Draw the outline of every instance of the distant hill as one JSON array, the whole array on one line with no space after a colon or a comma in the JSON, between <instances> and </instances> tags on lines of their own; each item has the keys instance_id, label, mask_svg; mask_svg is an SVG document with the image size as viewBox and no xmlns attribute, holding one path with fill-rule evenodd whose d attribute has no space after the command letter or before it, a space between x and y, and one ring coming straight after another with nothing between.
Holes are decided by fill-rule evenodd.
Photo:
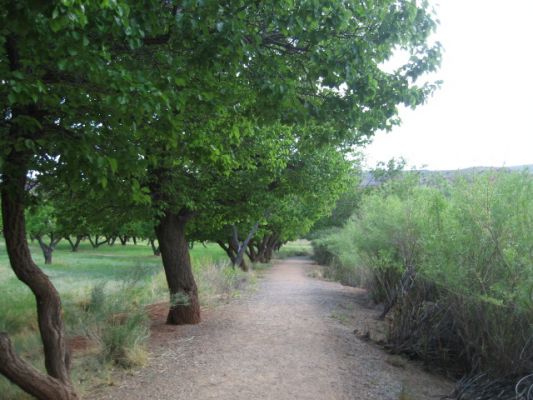
<instances>
[{"instance_id":1,"label":"distant hill","mask_svg":"<svg viewBox=\"0 0 533 400\"><path fill-rule=\"evenodd\" d=\"M533 164L528 165L522 165L505 167L489 167L479 166L453 170L417 170L420 172L434 173L447 174L453 174L455 175L475 173L491 171L503 170L520 171L524 171L526 170L533 174Z\"/></svg>"},{"instance_id":2,"label":"distant hill","mask_svg":"<svg viewBox=\"0 0 533 400\"><path fill-rule=\"evenodd\" d=\"M513 170L527 170L531 173L533 173L533 164L528 165L514 166L508 167L508 169Z\"/></svg>"},{"instance_id":3,"label":"distant hill","mask_svg":"<svg viewBox=\"0 0 533 400\"><path fill-rule=\"evenodd\" d=\"M492 171L526 171L533 174L533 164L526 165L522 165L505 167L485 167L481 166L452 170L429 170L425 169L417 170L411 170L403 171L403 174L419 173L421 177L421 183L428 183L433 177L440 176L446 178L447 180L451 180L459 176L465 176L487 172ZM369 186L375 186L380 184L373 176L370 171L363 171L360 185L364 187Z\"/></svg>"}]
</instances>

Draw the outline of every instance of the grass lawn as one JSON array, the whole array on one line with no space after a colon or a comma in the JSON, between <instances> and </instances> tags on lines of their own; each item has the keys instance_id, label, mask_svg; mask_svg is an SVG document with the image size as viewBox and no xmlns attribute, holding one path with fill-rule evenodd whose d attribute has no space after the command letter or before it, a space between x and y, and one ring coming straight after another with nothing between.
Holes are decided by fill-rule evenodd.
<instances>
[{"instance_id":1,"label":"grass lawn","mask_svg":"<svg viewBox=\"0 0 533 400\"><path fill-rule=\"evenodd\" d=\"M36 243L31 245L32 256L34 260L51 278L55 286L61 293L93 284L98 281L103 280L108 281L119 280L136 268L151 268L153 274L161 271L161 261L160 257L153 256L150 246L145 243L121 245L117 243L113 246L103 245L94 250L89 243L81 243L78 252L74 253L70 251L69 243L62 241L53 254L53 265L45 266L41 251ZM217 245L209 244L205 247L198 243L191 251L193 264L202 263L209 261L217 262L226 258L225 254ZM22 285L20 284L10 268L5 248L3 239L0 243L0 287L2 291L8 288Z\"/></svg>"},{"instance_id":2,"label":"grass lawn","mask_svg":"<svg viewBox=\"0 0 533 400\"><path fill-rule=\"evenodd\" d=\"M284 244L280 249L275 255L276 258L284 258L296 256L312 256L313 252L312 245L311 247L311 242L305 239L301 239L293 241Z\"/></svg>"},{"instance_id":3,"label":"grass lawn","mask_svg":"<svg viewBox=\"0 0 533 400\"><path fill-rule=\"evenodd\" d=\"M63 240L54 252L52 265L45 266L43 256L37 243L31 244L32 258L48 274L61 295L68 337L86 336L96 343L98 348L89 355L74 356L73 380L83 394L87 387L106 380L110 370L116 366L127 367L143 364L146 360L145 342L149 335L149 326L144 305L167 300L168 294L160 257L156 257L147 243L108 246L103 245L94 250L88 242L81 243L77 253L71 252L69 244ZM0 242L0 331L8 332L18 352L38 368L43 369L42 351L36 317L35 300L30 290L16 278L9 265L3 238ZM250 278L239 271L227 267L227 257L217 244L196 244L191 251L193 267L199 288L201 304L207 305L237 293L243 281ZM0 398L5 399L29 399L18 389L0 375ZM125 312L132 317L117 323L112 317Z\"/></svg>"},{"instance_id":4,"label":"grass lawn","mask_svg":"<svg viewBox=\"0 0 533 400\"><path fill-rule=\"evenodd\" d=\"M69 244L63 240L54 252L52 265L45 266L43 257L37 242L31 245L32 256L34 260L49 276L64 300L86 297L93 287L105 284L109 288L120 285L126 280L148 280L161 273L162 269L161 257L153 256L150 246L146 243L130 244L123 246L117 243L113 246L103 245L96 249L92 248L89 242L81 243L77 253L71 252ZM26 322L30 327L35 321L28 321L29 313L33 313L35 302L29 289L17 279L10 267L3 239L0 246L0 330L13 334L22 329ZM197 243L191 251L192 264L197 268L203 265L226 261L226 254L215 244L202 245ZM166 296L164 287L162 297Z\"/></svg>"}]
</instances>

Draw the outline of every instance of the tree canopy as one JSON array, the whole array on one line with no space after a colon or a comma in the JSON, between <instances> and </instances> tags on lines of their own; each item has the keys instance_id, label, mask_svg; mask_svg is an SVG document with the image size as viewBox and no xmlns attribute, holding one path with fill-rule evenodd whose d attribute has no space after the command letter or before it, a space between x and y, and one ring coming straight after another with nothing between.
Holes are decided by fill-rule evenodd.
<instances>
[{"instance_id":1,"label":"tree canopy","mask_svg":"<svg viewBox=\"0 0 533 400\"><path fill-rule=\"evenodd\" d=\"M28 203L28 176L51 191L55 183L75 194L85 192L88 198L110 199L126 210L139 210L139 220L154 222L172 299L185 297L186 301L170 308L169 323L194 323L200 319L197 292L188 254L186 222L212 215L210 232L227 225L246 224L258 219L260 234L277 234L282 241L306 231L337 197L345 168L344 153L368 140L378 129L388 129L398 122L398 105L417 106L437 87L431 83L418 84L421 75L438 67L441 46L429 44L429 36L437 25L429 3L411 0L363 1L308 0L268 2L252 1L99 1L62 0L49 2L7 2L0 12L0 159L3 229L12 269L39 299L39 326L43 342L48 376L34 370L14 353L7 335L0 335L0 372L38 398L77 399L70 380L59 296L50 281L31 259L26 237L25 210ZM390 73L383 66L399 49L409 53L411 59ZM258 205L266 200L273 205L273 210ZM231 198L242 210L231 210Z\"/></svg>"}]
</instances>

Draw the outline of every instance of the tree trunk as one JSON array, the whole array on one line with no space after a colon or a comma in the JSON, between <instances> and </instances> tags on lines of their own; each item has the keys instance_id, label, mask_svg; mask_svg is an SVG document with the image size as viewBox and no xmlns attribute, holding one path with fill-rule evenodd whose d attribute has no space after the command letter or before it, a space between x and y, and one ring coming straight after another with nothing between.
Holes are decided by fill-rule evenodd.
<instances>
[{"instance_id":1,"label":"tree trunk","mask_svg":"<svg viewBox=\"0 0 533 400\"><path fill-rule=\"evenodd\" d=\"M249 267L244 258L242 253L239 251L239 247L236 243L231 240L228 244L228 247L233 254L234 255L230 258L232 262L233 266L238 266L242 271L247 272L249 271Z\"/></svg>"},{"instance_id":2,"label":"tree trunk","mask_svg":"<svg viewBox=\"0 0 533 400\"><path fill-rule=\"evenodd\" d=\"M217 241L217 244L225 251L229 258L232 264L233 268L237 265L245 272L249 271L249 267L244 257L238 258L238 251L235 247L231 240L230 240L227 246L223 241Z\"/></svg>"},{"instance_id":3,"label":"tree trunk","mask_svg":"<svg viewBox=\"0 0 533 400\"><path fill-rule=\"evenodd\" d=\"M119 238L121 245L125 246L128 240L128 236L119 236Z\"/></svg>"},{"instance_id":4,"label":"tree trunk","mask_svg":"<svg viewBox=\"0 0 533 400\"><path fill-rule=\"evenodd\" d=\"M271 261L273 253L273 248L269 246L266 250L264 256L264 261L265 263L269 263Z\"/></svg>"},{"instance_id":5,"label":"tree trunk","mask_svg":"<svg viewBox=\"0 0 533 400\"><path fill-rule=\"evenodd\" d=\"M262 263L264 263L268 262L266 258L266 252L267 246L268 236L264 236L260 241L257 246L257 260Z\"/></svg>"},{"instance_id":6,"label":"tree trunk","mask_svg":"<svg viewBox=\"0 0 533 400\"><path fill-rule=\"evenodd\" d=\"M132 237L132 238L134 245L137 245L137 240L135 236Z\"/></svg>"},{"instance_id":7,"label":"tree trunk","mask_svg":"<svg viewBox=\"0 0 533 400\"><path fill-rule=\"evenodd\" d=\"M45 265L49 265L52 264L52 258L53 248L45 243L44 242L42 238L43 237L39 235L37 238L40 247L42 251L45 262Z\"/></svg>"},{"instance_id":8,"label":"tree trunk","mask_svg":"<svg viewBox=\"0 0 533 400\"><path fill-rule=\"evenodd\" d=\"M259 220L254 225L244 241L241 243L239 243L239 247L236 255L235 264L238 264L243 271L250 271L244 257L248 245L257 231L259 227ZM238 234L237 229L235 225L233 225L234 238L236 237L238 243Z\"/></svg>"},{"instance_id":9,"label":"tree trunk","mask_svg":"<svg viewBox=\"0 0 533 400\"><path fill-rule=\"evenodd\" d=\"M217 243L225 252L233 265L235 261L235 255L233 251L230 246L230 245L225 246L227 245L222 241L217 241Z\"/></svg>"},{"instance_id":10,"label":"tree trunk","mask_svg":"<svg viewBox=\"0 0 533 400\"><path fill-rule=\"evenodd\" d=\"M273 235L270 235L267 240L265 247L265 250L263 256L266 263L270 262L272 258L273 248L275 242L274 237Z\"/></svg>"},{"instance_id":11,"label":"tree trunk","mask_svg":"<svg viewBox=\"0 0 533 400\"><path fill-rule=\"evenodd\" d=\"M79 235L77 235L75 241L71 241L73 240L68 236L66 236L66 239L69 243L71 247L72 252L77 252L83 236Z\"/></svg>"},{"instance_id":12,"label":"tree trunk","mask_svg":"<svg viewBox=\"0 0 533 400\"><path fill-rule=\"evenodd\" d=\"M274 251L279 245L279 240L277 234L271 234L266 236L265 236L256 244L257 250L251 252L255 252L255 257L258 261L262 263L266 263L270 262Z\"/></svg>"},{"instance_id":13,"label":"tree trunk","mask_svg":"<svg viewBox=\"0 0 533 400\"><path fill-rule=\"evenodd\" d=\"M51 265L52 263L52 255L53 251L48 245L44 250L43 248L43 253L45 261L45 265Z\"/></svg>"},{"instance_id":14,"label":"tree trunk","mask_svg":"<svg viewBox=\"0 0 533 400\"><path fill-rule=\"evenodd\" d=\"M242 271L247 272L250 270L248 264L244 258L245 257L241 257L239 261L238 262L239 267Z\"/></svg>"},{"instance_id":15,"label":"tree trunk","mask_svg":"<svg viewBox=\"0 0 533 400\"><path fill-rule=\"evenodd\" d=\"M18 278L28 286L36 297L38 324L43 344L46 371L48 375L42 373L16 355L7 334L0 332L0 372L26 392L41 400L73 400L78 398L71 384L69 373L69 355L66 345L60 297L47 275L42 272L32 260L26 237L24 210L26 179L31 153L18 151L13 148L6 158L2 167L1 201L3 224L3 231L11 267ZM18 133L12 131L11 136L17 139Z\"/></svg>"},{"instance_id":16,"label":"tree trunk","mask_svg":"<svg viewBox=\"0 0 533 400\"><path fill-rule=\"evenodd\" d=\"M43 253L46 265L52 264L52 255L54 250L57 245L61 240L61 236L58 237L53 234L50 234L50 244L46 244L43 240L42 236L37 236L37 239Z\"/></svg>"},{"instance_id":17,"label":"tree trunk","mask_svg":"<svg viewBox=\"0 0 533 400\"><path fill-rule=\"evenodd\" d=\"M149 242L151 246L154 256L160 256L161 254L160 247L155 245L155 239L149 239Z\"/></svg>"},{"instance_id":18,"label":"tree trunk","mask_svg":"<svg viewBox=\"0 0 533 400\"><path fill-rule=\"evenodd\" d=\"M191 217L190 213L183 209L177 214L167 210L164 215L159 221L155 229L162 257L163 264L169 288L170 294L171 305L167 319L167 323L176 325L185 324L195 324L200 322L200 311L197 287L192 271L188 244L185 233L185 228L187 220Z\"/></svg>"},{"instance_id":19,"label":"tree trunk","mask_svg":"<svg viewBox=\"0 0 533 400\"><path fill-rule=\"evenodd\" d=\"M254 263L258 261L258 253L257 244L256 246L255 242L250 242L247 248L246 253L251 261Z\"/></svg>"},{"instance_id":20,"label":"tree trunk","mask_svg":"<svg viewBox=\"0 0 533 400\"><path fill-rule=\"evenodd\" d=\"M103 241L99 242L100 237L99 235L95 235L95 237L94 241L92 240L90 234L88 237L91 244L93 248L97 248L106 243L109 243L109 239L105 238Z\"/></svg>"}]
</instances>

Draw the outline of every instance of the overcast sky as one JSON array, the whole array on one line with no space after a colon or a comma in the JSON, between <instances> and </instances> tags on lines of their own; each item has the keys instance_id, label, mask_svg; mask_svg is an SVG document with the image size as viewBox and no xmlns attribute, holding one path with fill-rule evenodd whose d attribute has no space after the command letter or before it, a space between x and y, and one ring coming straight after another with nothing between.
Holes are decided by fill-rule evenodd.
<instances>
[{"instance_id":1,"label":"overcast sky","mask_svg":"<svg viewBox=\"0 0 533 400\"><path fill-rule=\"evenodd\" d=\"M388 133L379 133L364 152L370 167L379 161L386 161L393 157L403 156L411 166L426 166L431 169L453 169L474 166L509 166L533 163L533 0L440 0L435 2L440 23L436 37L445 48L441 70L434 76L444 81L442 88L424 105L415 110L403 109L401 113L403 124Z\"/></svg>"}]
</instances>

